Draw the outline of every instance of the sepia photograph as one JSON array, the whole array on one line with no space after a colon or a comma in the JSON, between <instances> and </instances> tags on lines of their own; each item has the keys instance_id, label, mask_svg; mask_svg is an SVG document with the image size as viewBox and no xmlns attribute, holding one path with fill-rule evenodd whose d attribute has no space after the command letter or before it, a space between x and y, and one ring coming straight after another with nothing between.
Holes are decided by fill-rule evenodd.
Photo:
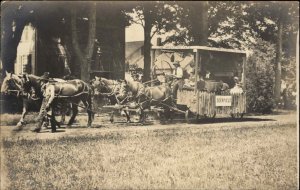
<instances>
[{"instance_id":1,"label":"sepia photograph","mask_svg":"<svg viewBox=\"0 0 300 190\"><path fill-rule=\"evenodd\" d=\"M0 189L4 190L103 189L264 189L299 189L299 1L75 1L1 1L0 111Z\"/></svg>"}]
</instances>

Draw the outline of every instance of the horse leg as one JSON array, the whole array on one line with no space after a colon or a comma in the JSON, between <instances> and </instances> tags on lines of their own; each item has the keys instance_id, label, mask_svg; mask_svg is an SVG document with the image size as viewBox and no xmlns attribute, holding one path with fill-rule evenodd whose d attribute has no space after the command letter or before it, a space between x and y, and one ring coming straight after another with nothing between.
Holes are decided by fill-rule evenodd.
<instances>
[{"instance_id":1,"label":"horse leg","mask_svg":"<svg viewBox=\"0 0 300 190\"><path fill-rule=\"evenodd\" d=\"M169 118L172 123L173 121L174 117L173 119L174 113L173 111L170 111L170 117Z\"/></svg>"},{"instance_id":2,"label":"horse leg","mask_svg":"<svg viewBox=\"0 0 300 190\"><path fill-rule=\"evenodd\" d=\"M55 113L53 109L53 107L52 107L50 120L51 126L51 131L52 133L56 132L56 126L59 126L60 127L58 122L56 121L55 117Z\"/></svg>"},{"instance_id":3,"label":"horse leg","mask_svg":"<svg viewBox=\"0 0 300 190\"><path fill-rule=\"evenodd\" d=\"M91 109L92 108L91 103L91 102L87 100L88 101L82 101L87 110L88 116L88 124L87 124L90 129L92 122L93 113Z\"/></svg>"},{"instance_id":4,"label":"horse leg","mask_svg":"<svg viewBox=\"0 0 300 190\"><path fill-rule=\"evenodd\" d=\"M51 116L54 116L52 117L51 118L51 119L59 129L61 127L60 122L57 121L55 117L55 113L54 110L56 106L55 107L53 104L52 109L53 110Z\"/></svg>"},{"instance_id":5,"label":"horse leg","mask_svg":"<svg viewBox=\"0 0 300 190\"><path fill-rule=\"evenodd\" d=\"M113 123L114 121L114 113L116 112L113 111L110 116L110 122Z\"/></svg>"},{"instance_id":6,"label":"horse leg","mask_svg":"<svg viewBox=\"0 0 300 190\"><path fill-rule=\"evenodd\" d=\"M165 108L165 117L167 121L171 121L172 122L173 121L173 117L174 113L170 108Z\"/></svg>"},{"instance_id":7,"label":"horse leg","mask_svg":"<svg viewBox=\"0 0 300 190\"><path fill-rule=\"evenodd\" d=\"M130 116L128 112L124 110L125 116L126 114L127 122L128 123L132 122L130 120Z\"/></svg>"},{"instance_id":8,"label":"horse leg","mask_svg":"<svg viewBox=\"0 0 300 190\"><path fill-rule=\"evenodd\" d=\"M12 130L17 131L18 131L22 129L25 124L24 119L27 113L28 105L28 100L24 98L23 99L23 106L22 115L20 120L17 124L15 129Z\"/></svg>"},{"instance_id":9,"label":"horse leg","mask_svg":"<svg viewBox=\"0 0 300 190\"><path fill-rule=\"evenodd\" d=\"M63 106L61 106L62 111L59 112L62 113L61 116L61 120L59 123L55 118L55 116L53 118L51 117L50 118L50 123L52 119L53 121L54 121L56 126L59 128L61 127L61 124L63 124L65 120L65 107ZM52 112L51 116L53 115L53 114L55 115L55 113L56 109L58 109L59 108L57 102L52 102L51 111Z\"/></svg>"},{"instance_id":10,"label":"horse leg","mask_svg":"<svg viewBox=\"0 0 300 190\"><path fill-rule=\"evenodd\" d=\"M65 118L67 110L67 105L63 106L65 105L63 103L61 110L62 108L61 115L61 119L60 124L64 124L65 122Z\"/></svg>"},{"instance_id":11,"label":"horse leg","mask_svg":"<svg viewBox=\"0 0 300 190\"><path fill-rule=\"evenodd\" d=\"M65 120L65 113L62 113L61 118L61 119L60 123L63 124L64 124Z\"/></svg>"},{"instance_id":12,"label":"horse leg","mask_svg":"<svg viewBox=\"0 0 300 190\"><path fill-rule=\"evenodd\" d=\"M139 123L143 124L145 121L145 117L144 113L143 108L140 108L139 115L140 116L139 119Z\"/></svg>"},{"instance_id":13,"label":"horse leg","mask_svg":"<svg viewBox=\"0 0 300 190\"><path fill-rule=\"evenodd\" d=\"M139 106L140 108L138 109L140 109L138 113L139 113L139 122L143 124L145 121L145 114L144 109L149 109L150 111L151 105L151 101L147 100L143 101L145 102L139 103L140 104Z\"/></svg>"},{"instance_id":14,"label":"horse leg","mask_svg":"<svg viewBox=\"0 0 300 190\"><path fill-rule=\"evenodd\" d=\"M70 113L72 108L71 107L71 103L65 103L67 104L62 104L62 112L60 124L64 124L66 120L66 115L70 115Z\"/></svg>"},{"instance_id":15,"label":"horse leg","mask_svg":"<svg viewBox=\"0 0 300 190\"><path fill-rule=\"evenodd\" d=\"M74 104L72 104L72 115L67 125L68 127L72 127L71 126L73 123L78 112L78 106Z\"/></svg>"},{"instance_id":16,"label":"horse leg","mask_svg":"<svg viewBox=\"0 0 300 190\"><path fill-rule=\"evenodd\" d=\"M89 118L89 126L91 127L92 126L92 122L94 119L94 112L91 110L93 110L92 97L92 96L93 95L89 94L87 102L88 104L88 110L87 110Z\"/></svg>"}]
</instances>

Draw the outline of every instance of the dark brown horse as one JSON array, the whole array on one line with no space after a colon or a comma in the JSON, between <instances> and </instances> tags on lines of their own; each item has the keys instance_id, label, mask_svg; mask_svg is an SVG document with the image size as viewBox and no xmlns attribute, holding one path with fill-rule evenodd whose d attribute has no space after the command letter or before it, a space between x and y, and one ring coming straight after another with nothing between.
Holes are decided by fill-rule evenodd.
<instances>
[{"instance_id":1,"label":"dark brown horse","mask_svg":"<svg viewBox=\"0 0 300 190\"><path fill-rule=\"evenodd\" d=\"M22 115L14 130L21 130L25 124L25 117L28 111L29 107L29 105L38 105L40 108L43 97L41 90L39 87L40 86L39 84L35 84L35 86L24 86L24 82L23 78L24 76L6 72L6 75L3 81L1 88L1 93L6 94L13 95L19 97L21 97L23 104L23 108ZM63 81L60 79L54 79L54 81ZM47 126L49 122L45 121L45 126ZM62 120L64 120L64 112L62 115ZM32 75L28 75L30 76L39 78L39 77Z\"/></svg>"},{"instance_id":2,"label":"dark brown horse","mask_svg":"<svg viewBox=\"0 0 300 190\"><path fill-rule=\"evenodd\" d=\"M81 101L85 105L88 115L88 127L91 127L93 115L91 98L92 94L92 89L88 84L81 80L77 79L65 81L56 82L50 80L46 81L38 76L32 75L25 75L23 78L24 81L23 86L25 92L26 92L33 88L38 92L42 93L44 98L43 101L38 119L38 123L33 132L40 132L43 120L47 115L47 111L50 107L53 111L57 105L62 103L69 104L71 103L72 111L72 115L68 123L68 127L72 125L78 112L78 105ZM51 126L52 132L56 132L55 114L52 110L51 119Z\"/></svg>"}]
</instances>

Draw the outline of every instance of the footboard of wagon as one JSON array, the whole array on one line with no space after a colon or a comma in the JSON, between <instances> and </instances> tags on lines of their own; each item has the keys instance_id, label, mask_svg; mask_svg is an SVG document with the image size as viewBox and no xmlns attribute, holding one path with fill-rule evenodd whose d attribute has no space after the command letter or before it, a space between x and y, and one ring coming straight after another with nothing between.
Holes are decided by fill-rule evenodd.
<instances>
[{"instance_id":1,"label":"footboard of wagon","mask_svg":"<svg viewBox=\"0 0 300 190\"><path fill-rule=\"evenodd\" d=\"M179 90L177 94L177 104L186 105L192 113L198 117L215 117L217 113L217 115L227 115L233 117L242 117L246 112L246 93L239 93L233 94L227 93L223 93L220 95L216 94L213 92L199 91L183 90Z\"/></svg>"}]
</instances>

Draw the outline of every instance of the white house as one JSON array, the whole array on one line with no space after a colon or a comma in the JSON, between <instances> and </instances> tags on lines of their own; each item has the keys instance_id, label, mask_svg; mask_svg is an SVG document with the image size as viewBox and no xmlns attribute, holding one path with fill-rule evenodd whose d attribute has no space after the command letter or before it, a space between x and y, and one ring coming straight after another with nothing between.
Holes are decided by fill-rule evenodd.
<instances>
[{"instance_id":1,"label":"white house","mask_svg":"<svg viewBox=\"0 0 300 190\"><path fill-rule=\"evenodd\" d=\"M36 74L36 47L36 29L31 25L33 24L29 24L25 26L22 34L21 39L17 48L17 54L15 62L14 71L16 74L20 74L27 73Z\"/></svg>"}]
</instances>

